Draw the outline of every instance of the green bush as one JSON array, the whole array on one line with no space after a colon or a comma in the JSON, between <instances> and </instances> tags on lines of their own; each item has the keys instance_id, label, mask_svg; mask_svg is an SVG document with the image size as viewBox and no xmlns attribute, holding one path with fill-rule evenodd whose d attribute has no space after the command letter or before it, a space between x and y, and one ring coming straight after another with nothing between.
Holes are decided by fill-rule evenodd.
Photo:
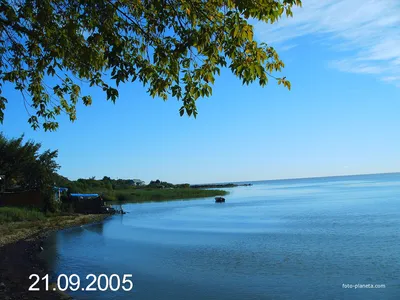
<instances>
[{"instance_id":1,"label":"green bush","mask_svg":"<svg viewBox=\"0 0 400 300\"><path fill-rule=\"evenodd\" d=\"M119 201L126 201L130 200L129 197L129 195L124 193L117 193L116 199Z\"/></svg>"},{"instance_id":2,"label":"green bush","mask_svg":"<svg viewBox=\"0 0 400 300\"><path fill-rule=\"evenodd\" d=\"M0 224L9 222L28 221L34 221L41 220L45 219L45 214L37 210L33 209L24 208L10 207L0 207Z\"/></svg>"},{"instance_id":3,"label":"green bush","mask_svg":"<svg viewBox=\"0 0 400 300\"><path fill-rule=\"evenodd\" d=\"M116 201L117 199L116 195L112 192L107 192L109 193L104 193L100 196L102 197L104 201Z\"/></svg>"},{"instance_id":4,"label":"green bush","mask_svg":"<svg viewBox=\"0 0 400 300\"><path fill-rule=\"evenodd\" d=\"M43 209L46 212L55 213L60 211L61 207L61 206L60 202L56 201L55 202L54 195L50 189L46 189L43 193L44 206Z\"/></svg>"},{"instance_id":5,"label":"green bush","mask_svg":"<svg viewBox=\"0 0 400 300\"><path fill-rule=\"evenodd\" d=\"M67 213L71 214L75 212L73 204L69 202L65 201L63 202L61 202L60 209L61 212L63 213Z\"/></svg>"}]
</instances>

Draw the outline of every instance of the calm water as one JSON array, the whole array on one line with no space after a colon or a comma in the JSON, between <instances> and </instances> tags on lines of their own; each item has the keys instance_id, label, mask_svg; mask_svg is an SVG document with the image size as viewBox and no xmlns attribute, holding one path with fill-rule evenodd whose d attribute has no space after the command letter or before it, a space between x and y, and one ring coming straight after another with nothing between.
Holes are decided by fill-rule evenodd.
<instances>
[{"instance_id":1,"label":"calm water","mask_svg":"<svg viewBox=\"0 0 400 300\"><path fill-rule=\"evenodd\" d=\"M77 299L191 299L375 299L400 299L400 174L257 182L253 186L233 188L225 204L215 204L212 198L197 200L125 205L126 215L113 217L102 224L84 226L59 232L48 238L43 254L54 273L79 274L83 279L88 274L133 274L135 286L132 292L77 292L70 294ZM341 284L386 284L386 289L344 289Z\"/></svg>"}]
</instances>

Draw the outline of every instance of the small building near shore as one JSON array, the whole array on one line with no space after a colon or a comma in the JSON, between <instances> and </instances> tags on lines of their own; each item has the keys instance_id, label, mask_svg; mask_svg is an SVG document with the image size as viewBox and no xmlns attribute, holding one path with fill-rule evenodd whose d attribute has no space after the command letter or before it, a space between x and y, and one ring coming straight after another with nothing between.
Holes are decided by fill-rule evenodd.
<instances>
[{"instance_id":1,"label":"small building near shore","mask_svg":"<svg viewBox=\"0 0 400 300\"><path fill-rule=\"evenodd\" d=\"M53 187L53 188L55 195L55 200L59 202L61 201L61 197L62 193L66 193L68 192L68 188L62 187Z\"/></svg>"},{"instance_id":2,"label":"small building near shore","mask_svg":"<svg viewBox=\"0 0 400 300\"><path fill-rule=\"evenodd\" d=\"M75 213L101 213L104 205L104 200L98 195L100 194L85 194L71 193L66 201L71 205Z\"/></svg>"}]
</instances>

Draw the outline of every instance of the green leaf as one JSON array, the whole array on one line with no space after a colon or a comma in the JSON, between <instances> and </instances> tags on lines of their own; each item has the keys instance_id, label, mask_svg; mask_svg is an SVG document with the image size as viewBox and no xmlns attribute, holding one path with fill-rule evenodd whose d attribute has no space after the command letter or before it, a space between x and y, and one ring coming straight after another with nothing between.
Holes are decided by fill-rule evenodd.
<instances>
[{"instance_id":1,"label":"green leaf","mask_svg":"<svg viewBox=\"0 0 400 300\"><path fill-rule=\"evenodd\" d=\"M9 84L20 91L25 97L35 118L28 119L32 127L51 131L57 128L57 116L64 113L73 121L77 117L76 107L80 99L86 105L93 103L89 95L81 96L81 88L95 87L103 89L107 99L115 102L119 96L118 89L125 82L139 82L145 87L149 95L164 100L173 97L183 102L184 109L179 110L180 115L198 116L195 100L204 97L211 97L216 74L220 75L220 70L228 65L231 72L246 84L256 81L262 86L267 84L268 76L277 77L274 73L282 70L284 65L275 50L267 44L255 42L252 24L254 20L266 23L274 22L284 15L293 16L292 8L303 3L298 0L268 1L227 1L195 2L191 0L149 1L55 1L18 1L18 10L13 1L0 1L1 21L2 32L6 32L14 40L10 43L0 38L0 56L10 58L6 63L0 59L0 82ZM0 103L0 122L5 118L4 96ZM290 81L278 80L278 84L290 89Z\"/></svg>"}]
</instances>

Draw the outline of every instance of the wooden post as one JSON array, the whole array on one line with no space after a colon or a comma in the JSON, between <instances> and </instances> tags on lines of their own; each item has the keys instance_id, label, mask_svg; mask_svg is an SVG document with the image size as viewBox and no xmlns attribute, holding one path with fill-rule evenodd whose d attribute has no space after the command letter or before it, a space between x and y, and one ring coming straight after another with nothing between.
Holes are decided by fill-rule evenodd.
<instances>
[{"instance_id":1,"label":"wooden post","mask_svg":"<svg viewBox=\"0 0 400 300\"><path fill-rule=\"evenodd\" d=\"M0 175L0 192L5 191L6 186L5 186L6 184L5 179L5 175Z\"/></svg>"}]
</instances>

